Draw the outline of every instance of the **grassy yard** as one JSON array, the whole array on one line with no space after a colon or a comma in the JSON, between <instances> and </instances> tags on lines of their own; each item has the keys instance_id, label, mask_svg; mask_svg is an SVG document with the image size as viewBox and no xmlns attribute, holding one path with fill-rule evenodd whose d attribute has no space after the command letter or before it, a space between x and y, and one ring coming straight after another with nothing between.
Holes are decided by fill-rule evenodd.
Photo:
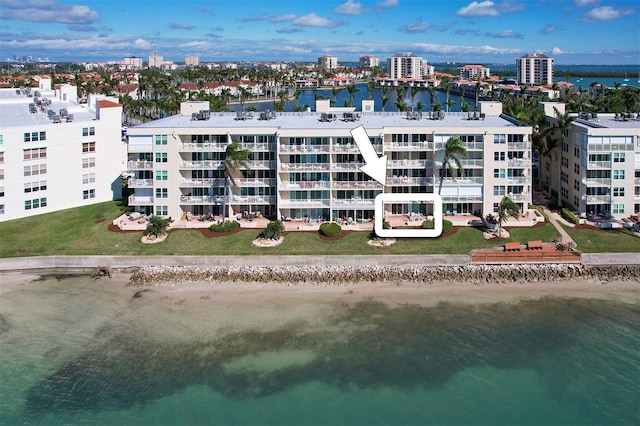
<instances>
[{"instance_id":1,"label":"grassy yard","mask_svg":"<svg viewBox=\"0 0 640 426\"><path fill-rule=\"evenodd\" d=\"M373 247L367 244L368 232L354 232L334 241L323 240L317 232L301 232L289 233L281 245L269 248L252 247L252 241L261 230L249 229L231 235L207 239L197 230L178 230L170 234L166 241L158 244L144 245L139 242L142 232L130 233L110 232L107 226L126 209L120 202L108 202L103 204L83 207L0 223L0 257L51 255L349 255L398 254L468 254L472 249L493 247L503 245L505 241L487 241L482 238L482 231L475 228L460 228L453 235L437 238L399 238L395 244L389 247ZM560 236L552 225L546 224L538 228L512 228L509 240L525 243L530 240L541 240L548 242ZM101 216L105 221L96 223Z\"/></svg>"},{"instance_id":2,"label":"grassy yard","mask_svg":"<svg viewBox=\"0 0 640 426\"><path fill-rule=\"evenodd\" d=\"M563 226L566 231L572 238L576 242L578 250L587 253L603 253L607 252L616 253L640 252L640 238L633 235L631 231L622 228L608 229L584 228L578 228Z\"/></svg>"}]
</instances>

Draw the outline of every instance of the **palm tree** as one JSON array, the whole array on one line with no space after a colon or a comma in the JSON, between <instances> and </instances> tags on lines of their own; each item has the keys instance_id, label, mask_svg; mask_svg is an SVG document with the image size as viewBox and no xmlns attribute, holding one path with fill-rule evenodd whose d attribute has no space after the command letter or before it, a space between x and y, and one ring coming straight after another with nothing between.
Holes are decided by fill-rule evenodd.
<instances>
[{"instance_id":1,"label":"palm tree","mask_svg":"<svg viewBox=\"0 0 640 426\"><path fill-rule=\"evenodd\" d=\"M453 99L448 99L445 103L445 104L447 107L447 112L449 112L451 107L457 104L457 102Z\"/></svg>"},{"instance_id":2,"label":"palm tree","mask_svg":"<svg viewBox=\"0 0 640 426\"><path fill-rule=\"evenodd\" d=\"M506 222L510 216L519 219L520 210L519 206L508 196L504 196L498 206L498 216L497 220L498 224L498 230L497 235L500 236L502 235L502 224Z\"/></svg>"},{"instance_id":3,"label":"palm tree","mask_svg":"<svg viewBox=\"0 0 640 426\"><path fill-rule=\"evenodd\" d=\"M442 167L440 171L440 181L438 194L441 194L443 182L447 170L451 170L453 166L450 162L453 162L460 173L464 174L464 168L462 164L461 157L467 158L468 155L463 141L458 136L452 136L446 141L444 148L444 153L442 163Z\"/></svg>"},{"instance_id":4,"label":"palm tree","mask_svg":"<svg viewBox=\"0 0 640 426\"><path fill-rule=\"evenodd\" d=\"M563 152L563 147L565 139L568 135L572 124L571 124L576 118L576 116L571 116L569 112L560 113L558 109L554 107L554 111L556 116L556 124L554 127L558 130L559 134L558 140L560 145L559 166L560 173L559 177L561 176ZM559 182L558 207L562 207L562 197L560 188L562 187L562 178Z\"/></svg>"},{"instance_id":5,"label":"palm tree","mask_svg":"<svg viewBox=\"0 0 640 426\"><path fill-rule=\"evenodd\" d=\"M410 89L411 99L411 110L413 111L414 109L415 97L420 90L418 87L413 87Z\"/></svg>"},{"instance_id":6,"label":"palm tree","mask_svg":"<svg viewBox=\"0 0 640 426\"><path fill-rule=\"evenodd\" d=\"M144 236L153 236L158 237L162 235L166 232L169 222L171 218L165 218L158 216L153 215L149 219L149 223L146 228L144 232Z\"/></svg>"},{"instance_id":7,"label":"palm tree","mask_svg":"<svg viewBox=\"0 0 640 426\"><path fill-rule=\"evenodd\" d=\"M223 199L223 223L226 219L231 217L231 211L227 215L226 201L229 200L229 211L231 206L230 200L231 198L231 185L238 187L236 177L240 172L241 168L243 168L248 172L250 172L250 158L251 151L242 147L241 143L237 140L233 140L226 148L225 153L224 167L225 175L225 195Z\"/></svg>"},{"instance_id":8,"label":"palm tree","mask_svg":"<svg viewBox=\"0 0 640 426\"><path fill-rule=\"evenodd\" d=\"M357 85L352 83L352 84L347 85L346 88L349 94L350 98L350 104L349 106L353 107L354 105L354 97L355 93L359 92L361 90L356 86Z\"/></svg>"}]
</instances>

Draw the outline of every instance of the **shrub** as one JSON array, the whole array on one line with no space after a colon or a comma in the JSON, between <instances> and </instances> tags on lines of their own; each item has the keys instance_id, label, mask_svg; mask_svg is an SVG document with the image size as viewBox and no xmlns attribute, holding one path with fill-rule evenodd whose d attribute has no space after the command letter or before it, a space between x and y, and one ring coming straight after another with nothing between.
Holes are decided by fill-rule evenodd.
<instances>
[{"instance_id":1,"label":"shrub","mask_svg":"<svg viewBox=\"0 0 640 426\"><path fill-rule=\"evenodd\" d=\"M431 219L427 219L422 222L422 228L425 229L434 229L435 225L433 220Z\"/></svg>"},{"instance_id":2,"label":"shrub","mask_svg":"<svg viewBox=\"0 0 640 426\"><path fill-rule=\"evenodd\" d=\"M529 204L528 207L531 208L532 208L539 212L544 218L547 223L550 220L548 214L545 213L542 207L543 206Z\"/></svg>"},{"instance_id":3,"label":"shrub","mask_svg":"<svg viewBox=\"0 0 640 426\"><path fill-rule=\"evenodd\" d=\"M259 236L265 239L278 240L283 236L285 227L282 221L278 220L270 221L265 229L261 232Z\"/></svg>"},{"instance_id":4,"label":"shrub","mask_svg":"<svg viewBox=\"0 0 640 426\"><path fill-rule=\"evenodd\" d=\"M561 211L561 216L566 220L571 223L575 224L579 224L579 218L568 209L564 207Z\"/></svg>"},{"instance_id":5,"label":"shrub","mask_svg":"<svg viewBox=\"0 0 640 426\"><path fill-rule=\"evenodd\" d=\"M453 229L453 225L451 221L447 220L443 220L442 232L445 233L449 232Z\"/></svg>"},{"instance_id":6,"label":"shrub","mask_svg":"<svg viewBox=\"0 0 640 426\"><path fill-rule=\"evenodd\" d=\"M235 221L223 221L225 222L218 221L218 222L211 225L210 224L209 230L213 232L220 233L224 233L233 231L238 225L239 224Z\"/></svg>"},{"instance_id":7,"label":"shrub","mask_svg":"<svg viewBox=\"0 0 640 426\"><path fill-rule=\"evenodd\" d=\"M391 226L388 221L385 220L383 223L383 229L390 229L391 227Z\"/></svg>"},{"instance_id":8,"label":"shrub","mask_svg":"<svg viewBox=\"0 0 640 426\"><path fill-rule=\"evenodd\" d=\"M144 236L153 236L157 237L165 233L166 233L167 228L171 218L163 218L159 216L151 216L149 219L149 223L143 233Z\"/></svg>"},{"instance_id":9,"label":"shrub","mask_svg":"<svg viewBox=\"0 0 640 426\"><path fill-rule=\"evenodd\" d=\"M320 225L319 229L319 233L324 236L329 237L334 237L340 235L340 234L342 230L341 226L334 222L325 222Z\"/></svg>"}]
</instances>

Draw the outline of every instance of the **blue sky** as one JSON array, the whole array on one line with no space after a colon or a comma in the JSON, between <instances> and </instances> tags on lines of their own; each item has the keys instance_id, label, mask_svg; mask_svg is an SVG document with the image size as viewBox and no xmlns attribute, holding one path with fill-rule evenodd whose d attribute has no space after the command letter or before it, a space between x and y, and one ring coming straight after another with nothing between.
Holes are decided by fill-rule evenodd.
<instances>
[{"instance_id":1,"label":"blue sky","mask_svg":"<svg viewBox=\"0 0 640 426\"><path fill-rule=\"evenodd\" d=\"M297 0L246 0L242 1L204 0L0 0L0 60L17 55L28 55L62 61L120 60L127 56L138 56L146 60L154 50L167 59L183 62L186 55L198 55L201 61L316 61L318 56L327 54L336 55L339 61L356 61L362 55L377 55L382 61L399 52L412 52L432 63L450 61L461 63L514 63L516 58L528 52L542 52L554 58L557 64L640 64L640 2L636 0L491 0L479 1L437 0L329 0L319 1Z\"/></svg>"}]
</instances>

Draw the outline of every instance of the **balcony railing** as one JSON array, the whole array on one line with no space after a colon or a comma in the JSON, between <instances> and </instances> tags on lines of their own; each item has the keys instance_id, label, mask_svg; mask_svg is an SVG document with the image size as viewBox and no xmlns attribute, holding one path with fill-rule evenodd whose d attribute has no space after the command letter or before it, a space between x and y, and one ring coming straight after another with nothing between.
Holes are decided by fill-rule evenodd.
<instances>
[{"instance_id":1,"label":"balcony railing","mask_svg":"<svg viewBox=\"0 0 640 426\"><path fill-rule=\"evenodd\" d=\"M293 182L283 181L279 189L285 190L306 189L330 189L330 182L326 181L301 181Z\"/></svg>"},{"instance_id":2,"label":"balcony railing","mask_svg":"<svg viewBox=\"0 0 640 426\"><path fill-rule=\"evenodd\" d=\"M521 176L523 177L508 177L506 181L510 184L530 184L531 182L531 177L527 177Z\"/></svg>"},{"instance_id":3,"label":"balcony railing","mask_svg":"<svg viewBox=\"0 0 640 426\"><path fill-rule=\"evenodd\" d=\"M374 206L374 200L365 198L355 197L343 199L335 198L333 199L333 203L334 208L365 208Z\"/></svg>"},{"instance_id":4,"label":"balcony railing","mask_svg":"<svg viewBox=\"0 0 640 426\"><path fill-rule=\"evenodd\" d=\"M506 195L513 201L522 201L531 200L531 194L529 193L510 193Z\"/></svg>"},{"instance_id":5,"label":"balcony railing","mask_svg":"<svg viewBox=\"0 0 640 426\"><path fill-rule=\"evenodd\" d=\"M582 183L588 186L603 186L611 185L611 178L586 178L582 180Z\"/></svg>"},{"instance_id":6,"label":"balcony railing","mask_svg":"<svg viewBox=\"0 0 640 426\"><path fill-rule=\"evenodd\" d=\"M531 160L529 159L509 159L508 162L508 166L513 167L527 167L531 166Z\"/></svg>"},{"instance_id":7,"label":"balcony railing","mask_svg":"<svg viewBox=\"0 0 640 426\"><path fill-rule=\"evenodd\" d=\"M128 181L128 187L131 188L152 188L153 186L153 180L151 179L140 179L130 178Z\"/></svg>"},{"instance_id":8,"label":"balcony railing","mask_svg":"<svg viewBox=\"0 0 640 426\"><path fill-rule=\"evenodd\" d=\"M305 172L316 171L326 171L330 170L330 163L281 163L281 170L286 172L297 171Z\"/></svg>"},{"instance_id":9,"label":"balcony railing","mask_svg":"<svg viewBox=\"0 0 640 426\"><path fill-rule=\"evenodd\" d=\"M428 160L412 159L404 159L400 160L388 160L387 165L388 168L418 168L422 169L426 167L428 163Z\"/></svg>"},{"instance_id":10,"label":"balcony railing","mask_svg":"<svg viewBox=\"0 0 640 426\"><path fill-rule=\"evenodd\" d=\"M382 185L375 181L333 181L333 189L354 189L358 190L363 189L368 189L375 190L382 189Z\"/></svg>"},{"instance_id":11,"label":"balcony railing","mask_svg":"<svg viewBox=\"0 0 640 426\"><path fill-rule=\"evenodd\" d=\"M130 153L149 153L153 152L153 144L129 144L126 150Z\"/></svg>"},{"instance_id":12,"label":"balcony railing","mask_svg":"<svg viewBox=\"0 0 640 426\"><path fill-rule=\"evenodd\" d=\"M507 146L509 150L530 150L531 148L531 143L529 142L508 142Z\"/></svg>"},{"instance_id":13,"label":"balcony railing","mask_svg":"<svg viewBox=\"0 0 640 426\"><path fill-rule=\"evenodd\" d=\"M223 167L224 162L219 160L207 160L203 161L180 161L180 168L185 169L219 169Z\"/></svg>"},{"instance_id":14,"label":"balcony railing","mask_svg":"<svg viewBox=\"0 0 640 426\"><path fill-rule=\"evenodd\" d=\"M483 201L483 195L442 195L442 200L447 203L458 202L479 202Z\"/></svg>"},{"instance_id":15,"label":"balcony railing","mask_svg":"<svg viewBox=\"0 0 640 426\"><path fill-rule=\"evenodd\" d=\"M583 195L582 199L586 201L589 204L606 204L611 203L611 195Z\"/></svg>"},{"instance_id":16,"label":"balcony railing","mask_svg":"<svg viewBox=\"0 0 640 426\"><path fill-rule=\"evenodd\" d=\"M281 144L279 153L329 153L331 149L330 145L297 145ZM357 147L355 147L355 151L358 151Z\"/></svg>"},{"instance_id":17,"label":"balcony railing","mask_svg":"<svg viewBox=\"0 0 640 426\"><path fill-rule=\"evenodd\" d=\"M468 185L483 184L485 178L481 177L461 177L457 178L445 177L443 180L443 185ZM437 184L441 183L440 182L440 178L439 177L435 178L428 178Z\"/></svg>"},{"instance_id":18,"label":"balcony railing","mask_svg":"<svg viewBox=\"0 0 640 426\"><path fill-rule=\"evenodd\" d=\"M412 151L416 151L433 150L434 144L433 142L428 142L397 142L385 143L385 151L404 151L408 150Z\"/></svg>"},{"instance_id":19,"label":"balcony railing","mask_svg":"<svg viewBox=\"0 0 640 426\"><path fill-rule=\"evenodd\" d=\"M142 206L153 205L154 200L154 196L140 196L132 195L128 197L128 205L131 206Z\"/></svg>"},{"instance_id":20,"label":"balcony railing","mask_svg":"<svg viewBox=\"0 0 640 426\"><path fill-rule=\"evenodd\" d=\"M587 168L590 169L611 169L611 161L589 161L587 164Z\"/></svg>"},{"instance_id":21,"label":"balcony railing","mask_svg":"<svg viewBox=\"0 0 640 426\"><path fill-rule=\"evenodd\" d=\"M191 143L187 142L182 144L181 151L188 152L224 152L226 149L227 143L197 143L193 142Z\"/></svg>"},{"instance_id":22,"label":"balcony railing","mask_svg":"<svg viewBox=\"0 0 640 426\"><path fill-rule=\"evenodd\" d=\"M429 184L432 179L433 178L419 177L392 176L394 177L387 177L386 180L387 185L400 186L410 186L425 185Z\"/></svg>"},{"instance_id":23,"label":"balcony railing","mask_svg":"<svg viewBox=\"0 0 640 426\"><path fill-rule=\"evenodd\" d=\"M284 208L323 208L330 207L330 199L296 199L294 200L281 198L279 202L279 207Z\"/></svg>"},{"instance_id":24,"label":"balcony railing","mask_svg":"<svg viewBox=\"0 0 640 426\"><path fill-rule=\"evenodd\" d=\"M225 185L223 178L216 178L198 179L194 179L182 178L180 185L182 187L210 187L215 186L220 187Z\"/></svg>"},{"instance_id":25,"label":"balcony railing","mask_svg":"<svg viewBox=\"0 0 640 426\"><path fill-rule=\"evenodd\" d=\"M153 169L153 162L151 161L139 160L131 160L127 162L127 166L128 170L148 170Z\"/></svg>"}]
</instances>

